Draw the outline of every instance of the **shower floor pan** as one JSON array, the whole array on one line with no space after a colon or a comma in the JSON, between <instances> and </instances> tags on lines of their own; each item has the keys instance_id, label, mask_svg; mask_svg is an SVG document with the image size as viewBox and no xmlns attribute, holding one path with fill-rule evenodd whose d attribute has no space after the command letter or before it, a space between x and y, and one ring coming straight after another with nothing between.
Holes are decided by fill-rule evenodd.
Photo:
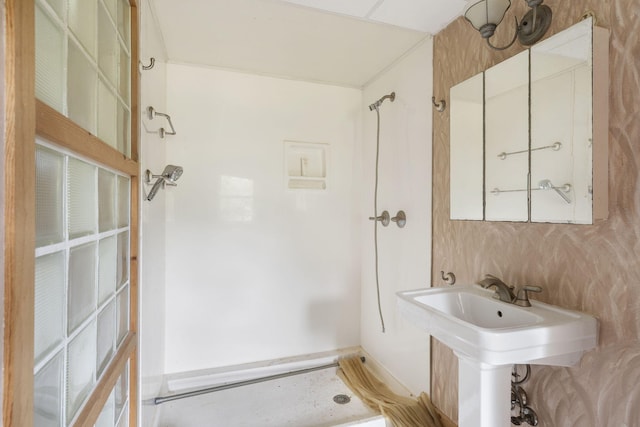
<instances>
[{"instance_id":1,"label":"shower floor pan","mask_svg":"<svg viewBox=\"0 0 640 427\"><path fill-rule=\"evenodd\" d=\"M211 426L238 427L329 427L341 426L386 427L385 419L364 405L336 375L337 368L329 368L313 372L282 378L163 403L158 408L158 422L152 427L207 427ZM351 400L347 403L341 404L334 401L336 395L347 395Z\"/></svg>"}]
</instances>

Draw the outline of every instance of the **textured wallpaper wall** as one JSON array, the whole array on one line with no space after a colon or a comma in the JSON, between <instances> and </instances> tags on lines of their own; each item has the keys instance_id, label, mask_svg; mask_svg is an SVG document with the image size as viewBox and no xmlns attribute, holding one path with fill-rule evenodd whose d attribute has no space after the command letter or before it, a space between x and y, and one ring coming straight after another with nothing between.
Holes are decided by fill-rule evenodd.
<instances>
[{"instance_id":1,"label":"textured wallpaper wall","mask_svg":"<svg viewBox=\"0 0 640 427\"><path fill-rule=\"evenodd\" d=\"M610 29L609 219L595 225L571 225L496 223L449 220L449 112L434 112L433 245L433 283L437 286L446 286L439 277L440 270L456 272L458 283L473 283L488 273L501 277L508 283L518 285L527 284L543 286L544 292L532 297L549 303L594 314L600 321L599 347L584 357L580 366L571 368L533 367L532 379L525 385L532 405L539 415L540 426L621 427L640 426L640 188L638 184L640 174L640 0L546 0L553 11L553 23L549 36L570 26L588 10L595 11L598 26ZM472 28L461 17L436 36L434 42L434 96L449 101L449 87L523 50L518 44L502 52L491 51ZM453 419L457 419L457 361L448 348L434 341L432 360L432 392L435 404ZM499 28L494 41L496 45L505 45L513 33L513 16L521 17L528 8L524 1L514 0L512 8Z\"/></svg>"}]
</instances>

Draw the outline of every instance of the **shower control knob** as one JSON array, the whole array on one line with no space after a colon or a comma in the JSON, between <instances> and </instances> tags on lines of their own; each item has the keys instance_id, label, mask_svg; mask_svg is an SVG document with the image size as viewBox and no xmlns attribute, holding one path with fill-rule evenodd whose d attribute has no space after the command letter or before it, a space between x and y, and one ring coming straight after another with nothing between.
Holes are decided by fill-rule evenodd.
<instances>
[{"instance_id":1,"label":"shower control knob","mask_svg":"<svg viewBox=\"0 0 640 427\"><path fill-rule=\"evenodd\" d=\"M383 226L388 226L391 220L389 212L385 210L386 211L383 211L381 215L376 217L369 217L369 221L370 220L380 221Z\"/></svg>"},{"instance_id":2,"label":"shower control knob","mask_svg":"<svg viewBox=\"0 0 640 427\"><path fill-rule=\"evenodd\" d=\"M406 224L406 215L404 211L400 209L396 215L395 217L391 218L391 221L395 222L398 226L399 228L403 228Z\"/></svg>"}]
</instances>

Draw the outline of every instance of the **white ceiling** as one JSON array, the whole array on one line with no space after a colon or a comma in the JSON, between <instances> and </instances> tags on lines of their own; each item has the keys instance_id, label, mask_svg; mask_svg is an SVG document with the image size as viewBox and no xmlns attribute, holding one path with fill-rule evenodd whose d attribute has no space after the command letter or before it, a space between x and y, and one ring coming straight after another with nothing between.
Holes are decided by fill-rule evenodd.
<instances>
[{"instance_id":1,"label":"white ceiling","mask_svg":"<svg viewBox=\"0 0 640 427\"><path fill-rule=\"evenodd\" d=\"M180 0L150 0L162 32L169 61L196 64L259 74L356 87L364 86L395 61L430 34L435 34L459 15L467 0Z\"/></svg>"}]
</instances>

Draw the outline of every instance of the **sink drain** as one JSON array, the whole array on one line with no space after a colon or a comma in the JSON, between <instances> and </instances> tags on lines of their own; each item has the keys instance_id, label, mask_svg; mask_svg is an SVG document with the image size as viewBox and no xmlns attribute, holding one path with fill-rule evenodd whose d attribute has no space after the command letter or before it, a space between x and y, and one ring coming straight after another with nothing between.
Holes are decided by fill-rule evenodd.
<instances>
[{"instance_id":1,"label":"sink drain","mask_svg":"<svg viewBox=\"0 0 640 427\"><path fill-rule=\"evenodd\" d=\"M350 402L350 397L344 394L338 394L333 397L333 401L338 404L346 404Z\"/></svg>"}]
</instances>

